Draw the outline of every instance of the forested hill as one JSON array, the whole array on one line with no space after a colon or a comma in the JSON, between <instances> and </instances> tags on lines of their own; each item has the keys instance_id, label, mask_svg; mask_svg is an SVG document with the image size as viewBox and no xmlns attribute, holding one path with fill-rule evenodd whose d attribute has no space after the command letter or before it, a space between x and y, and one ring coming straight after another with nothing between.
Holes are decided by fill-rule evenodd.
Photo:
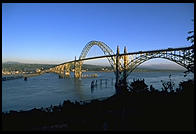
<instances>
[{"instance_id":1,"label":"forested hill","mask_svg":"<svg viewBox=\"0 0 196 134\"><path fill-rule=\"evenodd\" d=\"M7 63L2 63L2 70L5 71L25 71L23 72L31 71L35 71L37 69L42 69L42 70L50 68L56 66L55 64L31 64L15 62L5 62ZM83 70L92 71L112 71L112 67L110 66L91 65L89 64L83 64L82 67ZM142 67L139 67L135 69L134 72L141 72L158 71L175 71L175 70L163 69L154 69ZM73 69L73 65L72 64L71 69ZM177 71L183 71L181 70L176 70Z\"/></svg>"},{"instance_id":2,"label":"forested hill","mask_svg":"<svg viewBox=\"0 0 196 134\"><path fill-rule=\"evenodd\" d=\"M30 71L34 71L34 70L43 68L44 69L50 68L56 65L48 64L29 64L25 63L13 62L5 62L7 63L2 63L2 70L7 71L25 71L23 72Z\"/></svg>"},{"instance_id":3,"label":"forested hill","mask_svg":"<svg viewBox=\"0 0 196 134\"><path fill-rule=\"evenodd\" d=\"M23 72L30 71L35 71L37 69L42 69L42 70L50 68L55 66L57 65L51 64L29 64L25 63L13 62L5 62L7 63L3 63L2 66L2 70L7 71L25 71ZM83 64L82 67L83 70L92 71L98 71L107 70L111 70L112 68L108 66L99 66L95 65ZM74 66L72 64L71 68L72 70Z\"/></svg>"}]
</instances>

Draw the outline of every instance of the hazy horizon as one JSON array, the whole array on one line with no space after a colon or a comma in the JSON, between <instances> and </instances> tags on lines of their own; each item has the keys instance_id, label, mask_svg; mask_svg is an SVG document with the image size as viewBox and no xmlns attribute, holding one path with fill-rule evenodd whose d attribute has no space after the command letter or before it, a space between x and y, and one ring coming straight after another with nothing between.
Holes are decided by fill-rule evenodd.
<instances>
[{"instance_id":1,"label":"hazy horizon","mask_svg":"<svg viewBox=\"0 0 196 134\"><path fill-rule=\"evenodd\" d=\"M137 67L140 68L153 69L157 70L155 69L166 70L186 70L185 68L179 65L178 64L171 61L163 62L166 60L162 60L162 62L154 62L152 61L157 59L154 59L152 60L147 61ZM56 64L57 63L52 63L40 62L42 63L29 62L13 61L9 60L11 61L2 61L2 63L11 62L21 63L26 64L51 64L58 65L58 63ZM84 64L93 65L106 66L110 66L110 64L108 63L102 63L102 64L94 62L89 63L87 62L82 63ZM59 64L61 64L60 62Z\"/></svg>"}]
</instances>

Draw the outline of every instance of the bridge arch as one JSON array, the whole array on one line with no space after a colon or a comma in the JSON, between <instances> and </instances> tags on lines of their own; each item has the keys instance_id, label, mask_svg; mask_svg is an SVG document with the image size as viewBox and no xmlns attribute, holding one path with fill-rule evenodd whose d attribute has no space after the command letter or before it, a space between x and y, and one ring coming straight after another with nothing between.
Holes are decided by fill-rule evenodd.
<instances>
[{"instance_id":1,"label":"bridge arch","mask_svg":"<svg viewBox=\"0 0 196 134\"><path fill-rule=\"evenodd\" d=\"M114 55L114 53L110 47L103 42L99 41L91 41L87 43L83 49L80 55L79 60L82 59L84 59L88 53L92 46L96 45L97 46L103 51L105 55ZM115 63L115 58L113 57L107 57L107 58L113 69L114 69Z\"/></svg>"},{"instance_id":2,"label":"bridge arch","mask_svg":"<svg viewBox=\"0 0 196 134\"><path fill-rule=\"evenodd\" d=\"M190 56L189 55L185 56L187 55L180 55L173 53L162 52L160 53L151 54L143 55L139 56L133 59L129 62L128 72L130 73L141 64L151 59L159 58L166 59L170 61L174 62L188 70L192 71L192 72L194 71L193 66L194 68L194 59L190 58Z\"/></svg>"}]
</instances>

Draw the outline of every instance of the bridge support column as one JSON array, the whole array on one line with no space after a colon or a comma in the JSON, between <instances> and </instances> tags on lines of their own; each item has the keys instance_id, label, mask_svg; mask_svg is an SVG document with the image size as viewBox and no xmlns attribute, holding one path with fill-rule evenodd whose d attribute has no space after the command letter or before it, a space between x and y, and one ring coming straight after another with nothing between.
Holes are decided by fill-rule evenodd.
<instances>
[{"instance_id":1,"label":"bridge support column","mask_svg":"<svg viewBox=\"0 0 196 134\"><path fill-rule=\"evenodd\" d=\"M64 68L65 66L65 77L68 78L70 77L70 64L68 63L69 64L65 64Z\"/></svg>"},{"instance_id":2,"label":"bridge support column","mask_svg":"<svg viewBox=\"0 0 196 134\"><path fill-rule=\"evenodd\" d=\"M65 72L64 74L65 69L64 65L61 65L61 67L60 72L61 70L60 74L62 78L65 78Z\"/></svg>"},{"instance_id":3,"label":"bridge support column","mask_svg":"<svg viewBox=\"0 0 196 134\"><path fill-rule=\"evenodd\" d=\"M120 66L119 62L120 64L119 59L120 59L119 54L119 46L117 46L116 60L116 83L115 84L116 94L117 94L121 93L119 92L120 88L119 77L120 77L120 73L119 66Z\"/></svg>"},{"instance_id":4,"label":"bridge support column","mask_svg":"<svg viewBox=\"0 0 196 134\"><path fill-rule=\"evenodd\" d=\"M59 67L58 65L55 69L55 72L58 73L59 73Z\"/></svg>"},{"instance_id":5,"label":"bridge support column","mask_svg":"<svg viewBox=\"0 0 196 134\"><path fill-rule=\"evenodd\" d=\"M128 55L124 55L126 56L123 56L124 60L124 64L123 75L123 84L126 88L127 86L127 72L129 59ZM127 50L125 46L124 49L124 54L127 54Z\"/></svg>"},{"instance_id":6,"label":"bridge support column","mask_svg":"<svg viewBox=\"0 0 196 134\"><path fill-rule=\"evenodd\" d=\"M117 47L116 60L116 81L115 86L116 90L116 94L122 94L126 93L128 85L127 82L127 74L128 64L129 60L128 55L125 55L122 57L124 61L124 66L121 67L120 65L120 61L121 57L119 55L119 46ZM124 53L126 54L127 53L126 46L124 49Z\"/></svg>"},{"instance_id":7,"label":"bridge support column","mask_svg":"<svg viewBox=\"0 0 196 134\"><path fill-rule=\"evenodd\" d=\"M64 65L60 65L59 68L59 78L64 78Z\"/></svg>"},{"instance_id":8,"label":"bridge support column","mask_svg":"<svg viewBox=\"0 0 196 134\"><path fill-rule=\"evenodd\" d=\"M78 79L81 78L82 74L82 62L80 61L76 62L76 58L75 56L74 69L74 77Z\"/></svg>"}]
</instances>

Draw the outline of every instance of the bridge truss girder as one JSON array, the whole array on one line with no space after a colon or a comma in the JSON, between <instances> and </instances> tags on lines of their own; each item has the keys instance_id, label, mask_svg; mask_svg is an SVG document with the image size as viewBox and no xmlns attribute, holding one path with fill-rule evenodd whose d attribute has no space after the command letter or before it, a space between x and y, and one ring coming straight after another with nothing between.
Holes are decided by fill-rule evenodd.
<instances>
[{"instance_id":1,"label":"bridge truss girder","mask_svg":"<svg viewBox=\"0 0 196 134\"><path fill-rule=\"evenodd\" d=\"M167 59L176 63L182 66L188 70L191 70L189 71L194 72L194 58L192 58L192 56L193 54L191 49L187 49L187 50L168 51L162 52L148 53L132 55L134 58L131 59L128 65L129 66L127 71L129 72L128 75L138 66L148 60L156 58L160 58Z\"/></svg>"}]
</instances>

